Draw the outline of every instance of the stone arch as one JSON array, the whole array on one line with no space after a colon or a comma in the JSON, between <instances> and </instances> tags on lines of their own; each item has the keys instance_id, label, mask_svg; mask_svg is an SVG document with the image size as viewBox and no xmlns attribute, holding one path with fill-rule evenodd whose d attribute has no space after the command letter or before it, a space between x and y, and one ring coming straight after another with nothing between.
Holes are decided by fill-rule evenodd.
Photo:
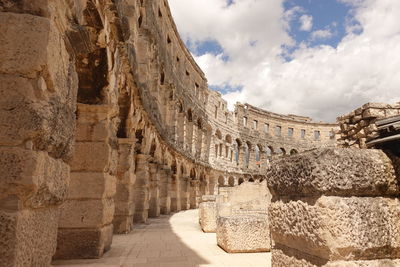
<instances>
[{"instance_id":1,"label":"stone arch","mask_svg":"<svg viewBox=\"0 0 400 267\"><path fill-rule=\"evenodd\" d=\"M295 149L291 149L290 151L290 155L298 154L298 151Z\"/></svg>"},{"instance_id":2,"label":"stone arch","mask_svg":"<svg viewBox=\"0 0 400 267\"><path fill-rule=\"evenodd\" d=\"M281 156L285 156L286 154L286 150L282 147L278 149L278 154Z\"/></svg>"},{"instance_id":3,"label":"stone arch","mask_svg":"<svg viewBox=\"0 0 400 267\"><path fill-rule=\"evenodd\" d=\"M250 177L248 181L249 182L255 182L254 178L252 177Z\"/></svg>"},{"instance_id":4,"label":"stone arch","mask_svg":"<svg viewBox=\"0 0 400 267\"><path fill-rule=\"evenodd\" d=\"M272 146L266 146L265 151L267 157L271 157L273 155L274 151Z\"/></svg>"}]
</instances>

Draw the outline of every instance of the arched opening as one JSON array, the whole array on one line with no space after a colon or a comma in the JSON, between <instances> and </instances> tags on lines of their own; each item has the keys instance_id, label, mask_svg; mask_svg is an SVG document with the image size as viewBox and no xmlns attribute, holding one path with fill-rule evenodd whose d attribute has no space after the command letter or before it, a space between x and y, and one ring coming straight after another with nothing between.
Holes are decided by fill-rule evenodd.
<instances>
[{"instance_id":1,"label":"arched opening","mask_svg":"<svg viewBox=\"0 0 400 267\"><path fill-rule=\"evenodd\" d=\"M225 186L225 180L223 176L219 176L218 181L218 185L221 187Z\"/></svg>"},{"instance_id":2,"label":"arched opening","mask_svg":"<svg viewBox=\"0 0 400 267\"><path fill-rule=\"evenodd\" d=\"M235 183L234 178L235 177L230 176L232 177L229 177L228 181L228 185L231 187L233 187Z\"/></svg>"},{"instance_id":3,"label":"arched opening","mask_svg":"<svg viewBox=\"0 0 400 267\"><path fill-rule=\"evenodd\" d=\"M278 154L281 156L285 156L286 154L286 150L283 148L279 148L278 150Z\"/></svg>"},{"instance_id":4,"label":"arched opening","mask_svg":"<svg viewBox=\"0 0 400 267\"><path fill-rule=\"evenodd\" d=\"M196 172L194 168L192 168L190 172L190 176L191 180L196 180Z\"/></svg>"},{"instance_id":5,"label":"arched opening","mask_svg":"<svg viewBox=\"0 0 400 267\"><path fill-rule=\"evenodd\" d=\"M156 148L157 148L155 140L153 139L150 149L149 155L152 157L156 156L155 155Z\"/></svg>"},{"instance_id":6,"label":"arched opening","mask_svg":"<svg viewBox=\"0 0 400 267\"><path fill-rule=\"evenodd\" d=\"M215 134L217 138L221 140L222 139L222 135L220 131L220 130L217 129Z\"/></svg>"},{"instance_id":7,"label":"arched opening","mask_svg":"<svg viewBox=\"0 0 400 267\"><path fill-rule=\"evenodd\" d=\"M252 182L254 182L255 181L253 177L252 177L247 181Z\"/></svg>"},{"instance_id":8,"label":"arched opening","mask_svg":"<svg viewBox=\"0 0 400 267\"><path fill-rule=\"evenodd\" d=\"M232 137L228 134L227 136L226 134L225 141L230 144L231 142L232 144Z\"/></svg>"},{"instance_id":9,"label":"arched opening","mask_svg":"<svg viewBox=\"0 0 400 267\"><path fill-rule=\"evenodd\" d=\"M243 178L239 178L238 183L239 185L243 183L244 181L244 179Z\"/></svg>"},{"instance_id":10,"label":"arched opening","mask_svg":"<svg viewBox=\"0 0 400 267\"><path fill-rule=\"evenodd\" d=\"M265 153L266 151L266 156L269 157L271 157L273 153L273 148L270 146L266 146Z\"/></svg>"},{"instance_id":11,"label":"arched opening","mask_svg":"<svg viewBox=\"0 0 400 267\"><path fill-rule=\"evenodd\" d=\"M190 122L194 121L193 120L192 110L190 109L188 109L187 114L187 120Z\"/></svg>"},{"instance_id":12,"label":"arched opening","mask_svg":"<svg viewBox=\"0 0 400 267\"><path fill-rule=\"evenodd\" d=\"M296 149L292 149L290 152L290 155L294 155L299 153L298 152Z\"/></svg>"}]
</instances>

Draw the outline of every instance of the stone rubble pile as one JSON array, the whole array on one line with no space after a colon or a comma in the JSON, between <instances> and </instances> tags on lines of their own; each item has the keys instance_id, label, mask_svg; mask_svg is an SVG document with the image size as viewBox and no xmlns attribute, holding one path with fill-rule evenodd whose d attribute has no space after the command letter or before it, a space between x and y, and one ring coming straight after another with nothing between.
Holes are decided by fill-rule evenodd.
<instances>
[{"instance_id":1,"label":"stone rubble pile","mask_svg":"<svg viewBox=\"0 0 400 267\"><path fill-rule=\"evenodd\" d=\"M339 123L340 129L338 133L340 136L337 141L338 147L361 148L367 148L366 143L375 138L379 137L378 128L375 124L376 120L400 115L400 103L395 104L373 103L368 103L348 114L338 117L337 122Z\"/></svg>"}]
</instances>

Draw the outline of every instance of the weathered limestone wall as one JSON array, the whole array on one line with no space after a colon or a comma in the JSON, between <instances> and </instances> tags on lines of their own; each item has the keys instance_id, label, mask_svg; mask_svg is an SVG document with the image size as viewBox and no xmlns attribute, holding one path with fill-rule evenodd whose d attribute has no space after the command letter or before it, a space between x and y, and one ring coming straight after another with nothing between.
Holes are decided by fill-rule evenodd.
<instances>
[{"instance_id":1,"label":"weathered limestone wall","mask_svg":"<svg viewBox=\"0 0 400 267\"><path fill-rule=\"evenodd\" d=\"M338 140L338 145L342 147L359 148L367 148L366 142L370 141L379 136L377 125L375 123L377 119L380 119L400 115L400 104L395 104L393 105L381 103L368 103L346 115L337 118L340 128L340 136Z\"/></svg>"},{"instance_id":2,"label":"weathered limestone wall","mask_svg":"<svg viewBox=\"0 0 400 267\"><path fill-rule=\"evenodd\" d=\"M0 181L0 241L0 265L13 266L23 265L48 266L53 258L99 258L111 245L113 232L124 233L132 230L132 223L146 222L148 217L198 207L201 195L215 192L216 186L233 186L243 182L260 180L268 158L273 156L273 151L269 154L261 147L266 141L257 131L249 132L240 125L242 111L236 118L226 110L226 104L219 94L208 89L206 79L179 37L166 1L91 0L73 1L1 1L0 6L0 50L2 54L0 61L0 109L0 169L3 177ZM288 121L327 131L336 125L315 124L292 116L259 115L282 123ZM298 147L298 143L288 140L284 149L297 151L322 145L334 145L333 139L319 141ZM245 114L251 119L252 110Z\"/></svg>"},{"instance_id":3,"label":"weathered limestone wall","mask_svg":"<svg viewBox=\"0 0 400 267\"><path fill-rule=\"evenodd\" d=\"M380 150L326 149L320 149L293 156L284 160L277 161L267 172L268 185L273 197L269 210L269 214L271 234L274 244L272 252L272 266L384 266L395 266L399 263L400 251L399 239L400 227L397 221L400 210L400 202L396 197L399 192L399 184L392 161Z\"/></svg>"},{"instance_id":4,"label":"weathered limestone wall","mask_svg":"<svg viewBox=\"0 0 400 267\"><path fill-rule=\"evenodd\" d=\"M50 3L19 1L6 4L0 3L0 49L1 53L0 66L0 207L0 266L48 266L56 248L58 207L66 199L70 176L67 161L71 157L75 124L76 95L78 84L73 59L68 52L63 38L64 34L63 24L65 4L60 1L54 1ZM51 9L56 9L52 14Z\"/></svg>"}]
</instances>

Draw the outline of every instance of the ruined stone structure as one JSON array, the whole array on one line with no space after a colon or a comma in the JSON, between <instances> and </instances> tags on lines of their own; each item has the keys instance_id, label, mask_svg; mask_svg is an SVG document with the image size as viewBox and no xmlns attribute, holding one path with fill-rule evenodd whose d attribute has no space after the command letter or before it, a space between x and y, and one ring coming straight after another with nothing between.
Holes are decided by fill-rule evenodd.
<instances>
[{"instance_id":1,"label":"ruined stone structure","mask_svg":"<svg viewBox=\"0 0 400 267\"><path fill-rule=\"evenodd\" d=\"M53 259L98 258L112 246L113 233L128 233L138 224L160 215L198 207L202 196L217 194L230 199L230 203L216 203L217 215L221 217L221 245L232 251L247 251L248 247L228 247L235 231L270 228L273 244L273 266L347 266L371 266L395 262L398 257L398 186L399 170L398 159L379 150L363 150L335 149L337 124L314 122L309 118L293 115L281 115L238 103L233 112L227 110L227 104L218 92L208 89L206 78L179 37L166 0L153 0L11 1L0 1L0 173L0 266L49 266ZM369 104L345 117L340 117L340 146L364 148L374 135L376 118L399 115L399 107ZM260 199L248 202L237 199L242 182L260 182L267 180L272 197L268 220L258 220L267 211L269 199ZM269 250L269 241L256 243L255 249ZM262 236L269 236L269 231L264 231ZM238 216L229 218L232 213Z\"/></svg>"},{"instance_id":2,"label":"ruined stone structure","mask_svg":"<svg viewBox=\"0 0 400 267\"><path fill-rule=\"evenodd\" d=\"M376 138L379 137L379 133L378 127L376 124L377 120L400 115L400 103L392 105L381 103L368 103L348 114L338 117L337 120L339 122L340 128L338 141L338 145L342 147L359 148L365 148L370 147L367 143Z\"/></svg>"}]
</instances>

